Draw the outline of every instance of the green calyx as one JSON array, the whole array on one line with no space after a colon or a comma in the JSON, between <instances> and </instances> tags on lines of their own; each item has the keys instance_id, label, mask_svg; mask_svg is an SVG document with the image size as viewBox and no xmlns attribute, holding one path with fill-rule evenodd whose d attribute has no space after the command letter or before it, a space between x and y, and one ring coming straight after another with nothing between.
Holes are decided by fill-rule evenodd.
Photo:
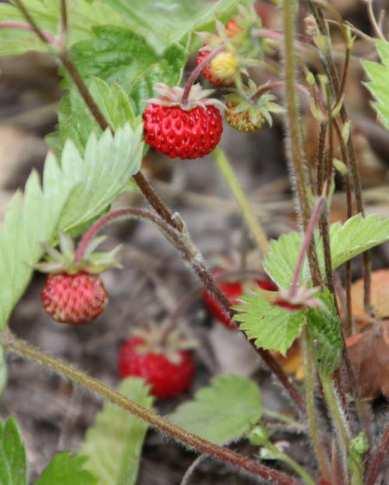
<instances>
[{"instance_id":1,"label":"green calyx","mask_svg":"<svg viewBox=\"0 0 389 485\"><path fill-rule=\"evenodd\" d=\"M259 89L251 80L249 84L242 93L232 93L226 96L224 100L227 107L225 114L226 120L231 126L240 131L249 132L255 131L262 127L266 121L270 127L272 124L272 114L282 112L282 108L275 102L275 96L267 92L259 95Z\"/></svg>"},{"instance_id":2,"label":"green calyx","mask_svg":"<svg viewBox=\"0 0 389 485\"><path fill-rule=\"evenodd\" d=\"M99 274L110 268L120 268L121 266L116 257L121 246L116 246L112 251L96 251L98 246L107 238L104 236L93 239L88 246L81 260L77 260L76 255L76 250L74 242L72 238L65 234L61 234L59 242L59 250L47 243L41 243L46 253L43 260L33 267L40 272L54 274L59 273L76 274L82 271L93 274Z\"/></svg>"}]
</instances>

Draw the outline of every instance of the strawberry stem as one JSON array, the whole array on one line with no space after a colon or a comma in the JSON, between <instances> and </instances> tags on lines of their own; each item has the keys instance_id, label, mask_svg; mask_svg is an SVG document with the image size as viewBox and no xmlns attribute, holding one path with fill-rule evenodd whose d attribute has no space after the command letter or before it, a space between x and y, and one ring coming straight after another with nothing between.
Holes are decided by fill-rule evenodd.
<instances>
[{"instance_id":1,"label":"strawberry stem","mask_svg":"<svg viewBox=\"0 0 389 485\"><path fill-rule=\"evenodd\" d=\"M34 32L36 33L35 29L28 23L17 21L2 21L0 24L0 29L13 29ZM57 38L49 32L40 31L44 39L39 35L40 39L47 44L49 44L54 47L57 45Z\"/></svg>"},{"instance_id":2,"label":"strawberry stem","mask_svg":"<svg viewBox=\"0 0 389 485\"><path fill-rule=\"evenodd\" d=\"M14 353L52 370L89 390L92 394L96 394L127 411L153 427L196 451L210 456L218 461L225 463L279 485L296 485L298 481L282 472L272 469L227 448L216 445L207 440L189 432L182 428L173 424L153 411L129 399L111 388L102 382L75 368L60 359L46 354L22 340L18 339L8 331L2 334L2 342L8 350Z\"/></svg>"},{"instance_id":3,"label":"strawberry stem","mask_svg":"<svg viewBox=\"0 0 389 485\"><path fill-rule=\"evenodd\" d=\"M293 298L296 295L298 288L299 281L301 276L303 265L308 249L313 239L314 234L314 230L320 219L321 214L325 206L326 200L325 196L321 196L318 200L311 214L305 233L304 238L297 261L294 272L291 286L290 290L290 294Z\"/></svg>"},{"instance_id":4,"label":"strawberry stem","mask_svg":"<svg viewBox=\"0 0 389 485\"><path fill-rule=\"evenodd\" d=\"M183 93L181 103L184 107L187 104L192 86L201 74L203 70L212 60L212 59L225 50L225 46L219 46L219 47L211 51L196 67L191 73L187 80L185 84Z\"/></svg>"}]
</instances>

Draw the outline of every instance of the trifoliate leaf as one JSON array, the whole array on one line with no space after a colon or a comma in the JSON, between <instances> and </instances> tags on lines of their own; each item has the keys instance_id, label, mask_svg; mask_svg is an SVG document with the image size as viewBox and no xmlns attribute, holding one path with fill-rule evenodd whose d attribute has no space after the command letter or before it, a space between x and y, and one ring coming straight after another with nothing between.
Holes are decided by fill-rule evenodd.
<instances>
[{"instance_id":1,"label":"trifoliate leaf","mask_svg":"<svg viewBox=\"0 0 389 485\"><path fill-rule=\"evenodd\" d=\"M157 2L153 0L108 0L109 5L123 15L131 29L145 38L157 53L161 53L170 47L180 42L185 42L186 37L193 32L205 30L210 27L214 28L214 19L223 20L231 16L238 5L246 5L254 3L250 0L220 0L211 3L206 0L161 0Z\"/></svg>"},{"instance_id":2,"label":"trifoliate leaf","mask_svg":"<svg viewBox=\"0 0 389 485\"><path fill-rule=\"evenodd\" d=\"M380 63L369 61L363 61L362 64L370 80L367 84L368 88L373 95L376 101L373 104L382 122L386 128L389 128L389 42L379 39L375 41L378 53L382 63Z\"/></svg>"},{"instance_id":3,"label":"trifoliate leaf","mask_svg":"<svg viewBox=\"0 0 389 485\"><path fill-rule=\"evenodd\" d=\"M304 312L300 311L296 312L292 312L277 306L267 300L261 291L257 290L250 290L250 292L243 295L242 302L236 307L237 313L234 318L240 324L240 328L244 331L249 339L254 341L255 345L264 349L275 351L285 354L294 341L300 334L305 321Z\"/></svg>"},{"instance_id":4,"label":"trifoliate leaf","mask_svg":"<svg viewBox=\"0 0 389 485\"><path fill-rule=\"evenodd\" d=\"M100 128L88 109L76 88L72 87L67 95L63 97L60 104L58 116L58 128L56 132L48 136L48 141L51 147L56 153L60 153L66 140L71 139L76 145L79 151L83 151L91 132L102 133ZM114 129L122 128L125 124L130 123L133 127L138 123L134 113L135 108L132 101L121 87L115 83L109 84L98 78L91 78L87 83L88 88L94 100L97 104L110 125Z\"/></svg>"},{"instance_id":5,"label":"trifoliate leaf","mask_svg":"<svg viewBox=\"0 0 389 485\"><path fill-rule=\"evenodd\" d=\"M0 481L1 485L27 485L27 474L26 453L23 441L16 420L13 418L9 418L8 420L0 422Z\"/></svg>"},{"instance_id":6,"label":"trifoliate leaf","mask_svg":"<svg viewBox=\"0 0 389 485\"><path fill-rule=\"evenodd\" d=\"M85 457L77 455L73 455L67 452L61 452L54 456L50 463L43 472L40 478L36 481L35 485L52 485L56 484L61 485L97 485L100 483L95 476L84 468L85 463L87 459Z\"/></svg>"},{"instance_id":7,"label":"trifoliate leaf","mask_svg":"<svg viewBox=\"0 0 389 485\"><path fill-rule=\"evenodd\" d=\"M307 311L307 325L314 342L314 353L317 363L318 368L322 373L331 374L338 368L341 360L343 345L341 334L341 328L342 324L336 310L332 295L327 290L318 295L323 304L323 308L312 309Z\"/></svg>"},{"instance_id":8,"label":"trifoliate leaf","mask_svg":"<svg viewBox=\"0 0 389 485\"><path fill-rule=\"evenodd\" d=\"M339 223L332 224L330 228L330 239L332 262L333 269L337 269L341 265L362 253L389 240L389 219L378 215L370 215L363 217L358 213L343 224ZM295 231L282 236L277 240L272 242L264 264L265 269L273 280L282 288L288 288L291 284L293 273L302 242L302 236ZM324 262L322 245L318 233L316 233L317 248L320 266L324 270ZM309 280L308 264L305 260L302 275L301 282Z\"/></svg>"},{"instance_id":9,"label":"trifoliate leaf","mask_svg":"<svg viewBox=\"0 0 389 485\"><path fill-rule=\"evenodd\" d=\"M77 66L85 80L94 77L98 77L110 83L114 82L120 85L133 100L139 111L143 111L146 100L154 96L153 87L158 81L169 85L179 84L188 55L185 48L177 45L173 45L164 51L163 55L159 54L148 44L144 38L126 28L111 26L96 27L91 38L74 45L71 53L73 61Z\"/></svg>"},{"instance_id":10,"label":"trifoliate leaf","mask_svg":"<svg viewBox=\"0 0 389 485\"><path fill-rule=\"evenodd\" d=\"M85 467L98 477L98 485L132 485L136 483L140 458L144 439L148 426L147 424L115 405L108 402L97 416L94 426L87 431L85 440L80 451L88 458ZM141 405L148 408L152 406L152 399L149 395L147 387L141 379L129 378L121 383L118 390L124 395Z\"/></svg>"},{"instance_id":11,"label":"trifoliate leaf","mask_svg":"<svg viewBox=\"0 0 389 485\"><path fill-rule=\"evenodd\" d=\"M69 46L78 41L89 38L93 27L99 25L104 25L108 23L111 25L126 25L125 19L109 5L107 1L103 0L95 0L92 6L89 0L76 0L68 3L69 30L67 40ZM30 50L47 51L47 46L36 38L38 37L32 32L14 29L8 29L2 28L0 31L0 55L10 55L21 54ZM60 0L24 0L24 4L29 12L42 30L56 36L59 31L60 7ZM14 5L0 3L0 21L10 21L25 22L24 17Z\"/></svg>"},{"instance_id":12,"label":"trifoliate leaf","mask_svg":"<svg viewBox=\"0 0 389 485\"><path fill-rule=\"evenodd\" d=\"M260 391L254 382L246 378L232 375L223 375L215 378L210 386L202 389L196 393L194 400L183 404L172 414L168 418L171 422L216 444L223 445L238 439L247 433L260 419L262 411L262 407Z\"/></svg>"},{"instance_id":13,"label":"trifoliate leaf","mask_svg":"<svg viewBox=\"0 0 389 485\"><path fill-rule=\"evenodd\" d=\"M99 138L91 134L83 158L72 142L66 142L60 163L51 153L47 157L44 168L42 185L36 172L31 174L26 184L24 195L17 191L7 208L3 224L0 230L0 327L4 327L14 306L22 295L31 277L33 265L37 263L43 254L41 243L55 241L61 232L76 232L102 213L113 201L117 196L126 191L130 178L139 170L143 147L141 139L141 126L134 131L128 125L116 132L113 137L108 131Z\"/></svg>"}]
</instances>

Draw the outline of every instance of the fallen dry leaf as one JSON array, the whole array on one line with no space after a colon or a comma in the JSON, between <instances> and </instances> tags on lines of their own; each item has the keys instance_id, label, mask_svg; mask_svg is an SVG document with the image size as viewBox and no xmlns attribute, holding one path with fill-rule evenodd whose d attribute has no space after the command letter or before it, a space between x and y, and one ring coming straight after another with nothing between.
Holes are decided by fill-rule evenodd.
<instances>
[{"instance_id":1,"label":"fallen dry leaf","mask_svg":"<svg viewBox=\"0 0 389 485\"><path fill-rule=\"evenodd\" d=\"M389 268L372 272L371 285L371 302L377 318L382 319L389 318ZM352 314L355 319L359 329L361 329L367 325L369 321L369 319L364 309L363 302L363 296L364 292L363 287L363 277L354 283L351 288L352 296Z\"/></svg>"},{"instance_id":2,"label":"fallen dry leaf","mask_svg":"<svg viewBox=\"0 0 389 485\"><path fill-rule=\"evenodd\" d=\"M357 379L361 396L365 399L373 399L377 397L382 393L385 397L389 397L389 319L385 321L374 323L369 329L348 338L346 342L349 357Z\"/></svg>"}]
</instances>

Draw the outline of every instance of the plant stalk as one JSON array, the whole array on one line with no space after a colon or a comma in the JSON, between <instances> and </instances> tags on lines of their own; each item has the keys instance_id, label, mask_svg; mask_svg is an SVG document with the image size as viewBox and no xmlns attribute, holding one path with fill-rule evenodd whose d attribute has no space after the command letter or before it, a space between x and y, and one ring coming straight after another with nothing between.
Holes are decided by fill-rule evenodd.
<instances>
[{"instance_id":1,"label":"plant stalk","mask_svg":"<svg viewBox=\"0 0 389 485\"><path fill-rule=\"evenodd\" d=\"M292 181L295 185L295 190L299 204L301 220L305 232L309 223L310 213L310 199L312 195L307 182L305 157L304 153L302 133L301 128L302 124L299 111L299 101L297 89L297 65L294 44L296 37L296 30L295 21L297 10L297 4L296 0L283 0L282 6L283 18L284 42L284 65L285 87L285 97L287 108L286 122L288 135L287 139L291 169L293 174ZM318 286L321 282L321 278L314 241L309 247L308 256L309 265L314 286Z\"/></svg>"},{"instance_id":2,"label":"plant stalk","mask_svg":"<svg viewBox=\"0 0 389 485\"><path fill-rule=\"evenodd\" d=\"M320 436L320 426L318 422L318 418L315 403L315 366L312 345L308 331L305 327L302 334L304 368L305 400L309 433L317 461L319 465L321 476L330 482L331 475L329 465L329 459L327 453Z\"/></svg>"},{"instance_id":3,"label":"plant stalk","mask_svg":"<svg viewBox=\"0 0 389 485\"><path fill-rule=\"evenodd\" d=\"M221 148L217 147L212 154L217 164L219 170L233 194L248 228L258 247L263 258L267 253L269 245L266 234L254 212L253 208L242 188L230 162Z\"/></svg>"},{"instance_id":4,"label":"plant stalk","mask_svg":"<svg viewBox=\"0 0 389 485\"><path fill-rule=\"evenodd\" d=\"M340 455L343 469L343 474L346 478L348 474L347 466L347 462L350 440L350 433L346 418L343 412L342 406L338 397L331 377L325 374L320 375L323 392L336 434L338 445L338 451Z\"/></svg>"}]
</instances>

